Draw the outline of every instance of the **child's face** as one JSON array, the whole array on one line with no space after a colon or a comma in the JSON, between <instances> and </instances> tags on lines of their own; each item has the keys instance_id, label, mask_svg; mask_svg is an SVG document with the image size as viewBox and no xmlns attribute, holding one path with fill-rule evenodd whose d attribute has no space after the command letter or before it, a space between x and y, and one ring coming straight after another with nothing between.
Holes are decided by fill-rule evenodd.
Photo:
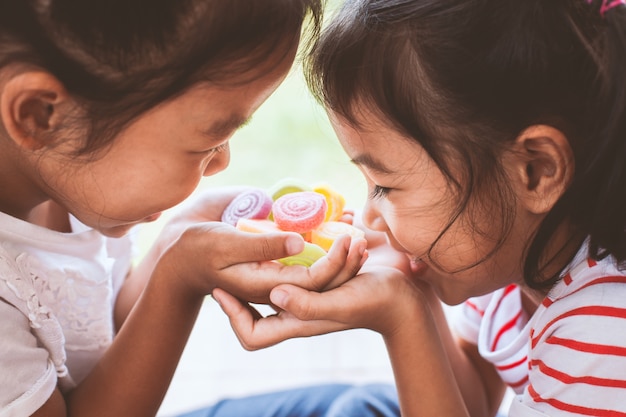
<instances>
[{"instance_id":1,"label":"child's face","mask_svg":"<svg viewBox=\"0 0 626 417\"><path fill-rule=\"evenodd\" d=\"M521 218L517 218L509 237L495 255L473 267L467 267L483 259L494 247L493 240L476 233L471 225L476 224L483 230L489 229L489 222L495 220L486 218L469 220L463 213L437 241L440 234L449 223L456 203L446 178L421 146L414 140L403 136L396 131L371 117L357 130L341 118L331 114L331 121L341 143L348 155L359 168L366 179L370 194L363 215L364 224L373 230L385 232L391 245L406 254L420 265L418 274L421 279L430 283L442 300L449 304L457 304L471 296L481 295L521 279L521 263L522 249L530 228ZM428 256L432 243L437 243Z\"/></svg>"},{"instance_id":2,"label":"child's face","mask_svg":"<svg viewBox=\"0 0 626 417\"><path fill-rule=\"evenodd\" d=\"M87 162L83 159L58 158L50 154L39 162L39 169L49 188L46 192L84 223L110 236L121 236L137 223L155 220L161 212L181 202L195 189L202 177L212 175L226 168L229 162L228 140L238 128L244 124L284 79L291 66L293 55L289 55L274 71L246 84L227 87L200 84L183 95L148 112L120 133L101 157ZM69 143L70 149L57 150L65 155L78 145Z\"/></svg>"}]
</instances>

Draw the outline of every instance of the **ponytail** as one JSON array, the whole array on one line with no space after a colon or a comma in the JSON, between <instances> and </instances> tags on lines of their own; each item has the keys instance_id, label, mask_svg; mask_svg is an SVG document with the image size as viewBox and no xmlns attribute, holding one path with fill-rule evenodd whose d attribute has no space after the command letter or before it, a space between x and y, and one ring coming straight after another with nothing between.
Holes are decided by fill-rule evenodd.
<instances>
[{"instance_id":1,"label":"ponytail","mask_svg":"<svg viewBox=\"0 0 626 417\"><path fill-rule=\"evenodd\" d=\"M589 1L592 7L598 8L606 27L598 32L599 39L594 48L598 70L598 77L596 89L596 99L589 104L593 107L589 115L595 122L589 150L595 155L579 177L584 180L587 186L596 188L597 201L587 223L590 238L589 255L596 260L612 254L622 265L626 264L626 34L626 2L622 0ZM585 198L583 193L577 193L581 198Z\"/></svg>"}]
</instances>

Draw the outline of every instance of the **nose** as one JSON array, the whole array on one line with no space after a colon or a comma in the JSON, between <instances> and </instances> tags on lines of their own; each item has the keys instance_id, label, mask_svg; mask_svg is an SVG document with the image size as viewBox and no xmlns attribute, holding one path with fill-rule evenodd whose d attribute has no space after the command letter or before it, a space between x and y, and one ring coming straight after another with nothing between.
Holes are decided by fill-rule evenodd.
<instances>
[{"instance_id":1,"label":"nose","mask_svg":"<svg viewBox=\"0 0 626 417\"><path fill-rule=\"evenodd\" d=\"M362 216L362 220L365 226L370 229L375 231L384 232L388 231L388 227L377 206L378 204L370 199L366 203L363 212Z\"/></svg>"},{"instance_id":2,"label":"nose","mask_svg":"<svg viewBox=\"0 0 626 417\"><path fill-rule=\"evenodd\" d=\"M213 175L222 171L229 165L230 159L230 148L228 143L226 142L221 150L215 152L207 165L204 171L203 176L209 176Z\"/></svg>"}]
</instances>

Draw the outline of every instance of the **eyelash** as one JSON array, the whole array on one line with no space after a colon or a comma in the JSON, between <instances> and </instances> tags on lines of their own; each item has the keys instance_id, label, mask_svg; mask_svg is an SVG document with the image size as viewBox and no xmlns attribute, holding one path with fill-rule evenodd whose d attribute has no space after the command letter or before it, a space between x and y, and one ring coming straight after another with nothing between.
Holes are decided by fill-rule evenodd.
<instances>
[{"instance_id":1,"label":"eyelash","mask_svg":"<svg viewBox=\"0 0 626 417\"><path fill-rule=\"evenodd\" d=\"M205 150L206 151L194 152L195 153L205 155L211 154L218 153L225 151L228 146L228 142L224 142L224 143L216 147Z\"/></svg>"},{"instance_id":2,"label":"eyelash","mask_svg":"<svg viewBox=\"0 0 626 417\"><path fill-rule=\"evenodd\" d=\"M370 199L382 198L387 196L391 190L390 188L378 186L379 185L375 185L369 196Z\"/></svg>"},{"instance_id":3,"label":"eyelash","mask_svg":"<svg viewBox=\"0 0 626 417\"><path fill-rule=\"evenodd\" d=\"M219 153L225 151L228 146L228 142L224 142L224 143L216 147L211 149L210 151L215 153Z\"/></svg>"}]
</instances>

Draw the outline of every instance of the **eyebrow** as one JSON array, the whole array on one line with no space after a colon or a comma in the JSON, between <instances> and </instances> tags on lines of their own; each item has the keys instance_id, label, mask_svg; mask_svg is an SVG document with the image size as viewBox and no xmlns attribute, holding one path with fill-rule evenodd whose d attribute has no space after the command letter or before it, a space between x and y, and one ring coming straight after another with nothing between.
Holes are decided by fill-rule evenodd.
<instances>
[{"instance_id":1,"label":"eyebrow","mask_svg":"<svg viewBox=\"0 0 626 417\"><path fill-rule=\"evenodd\" d=\"M393 171L388 168L379 161L375 159L371 156L367 154L361 154L351 160L353 164L366 167L374 171L376 171L382 174L391 174Z\"/></svg>"},{"instance_id":2,"label":"eyebrow","mask_svg":"<svg viewBox=\"0 0 626 417\"><path fill-rule=\"evenodd\" d=\"M214 122L209 128L203 131L206 135L217 137L221 137L232 133L237 130L246 125L251 121L252 117L245 117L238 115L231 116L231 117Z\"/></svg>"}]
</instances>

